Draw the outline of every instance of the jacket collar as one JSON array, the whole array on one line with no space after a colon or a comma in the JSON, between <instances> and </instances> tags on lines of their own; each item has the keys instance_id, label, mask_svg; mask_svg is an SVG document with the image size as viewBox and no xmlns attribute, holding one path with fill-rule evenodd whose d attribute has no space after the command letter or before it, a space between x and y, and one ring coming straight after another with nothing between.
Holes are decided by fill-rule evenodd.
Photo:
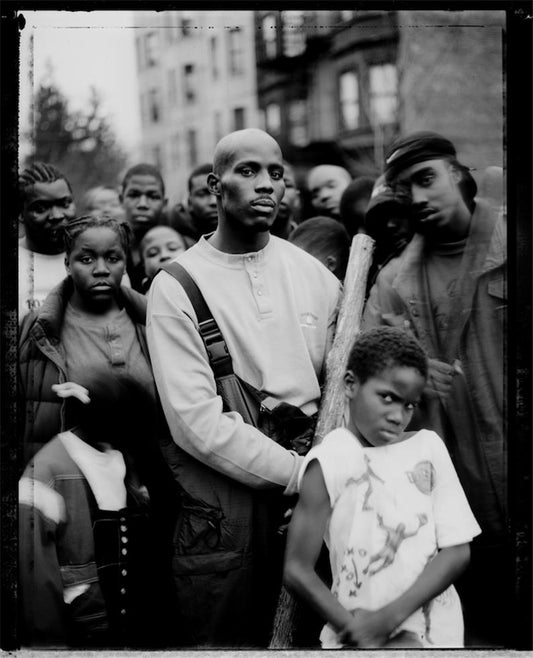
<instances>
[{"instance_id":1,"label":"jacket collar","mask_svg":"<svg viewBox=\"0 0 533 658\"><path fill-rule=\"evenodd\" d=\"M58 342L67 304L73 292L73 285L70 277L66 277L48 295L39 311L34 327L38 327L49 337L54 337ZM146 325L146 311L147 301L145 297L139 293L131 289L121 286L120 291L120 301L128 314L135 324Z\"/></svg>"},{"instance_id":2,"label":"jacket collar","mask_svg":"<svg viewBox=\"0 0 533 658\"><path fill-rule=\"evenodd\" d=\"M465 247L463 261L466 271L470 271L476 279L482 274L499 266L505 261L505 242L503 229L504 225L503 221L498 221L498 216L488 203L482 200L476 200L476 206L471 221L469 233ZM414 284L420 280L420 269L425 259L426 243L424 236L416 233L400 257L401 265L393 282L393 287L399 291L405 290L411 292Z\"/></svg>"}]
</instances>

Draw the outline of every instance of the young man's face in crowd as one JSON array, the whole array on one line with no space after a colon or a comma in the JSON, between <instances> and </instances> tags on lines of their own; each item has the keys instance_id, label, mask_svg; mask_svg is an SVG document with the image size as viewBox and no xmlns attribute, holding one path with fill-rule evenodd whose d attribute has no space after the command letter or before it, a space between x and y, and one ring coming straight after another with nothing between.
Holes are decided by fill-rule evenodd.
<instances>
[{"instance_id":1,"label":"young man's face in crowd","mask_svg":"<svg viewBox=\"0 0 533 658\"><path fill-rule=\"evenodd\" d=\"M102 215L114 218L118 221L123 221L125 218L125 212L120 202L120 198L118 192L113 189L103 187L93 191L91 196L89 213L92 215Z\"/></svg>"},{"instance_id":2,"label":"young man's face in crowd","mask_svg":"<svg viewBox=\"0 0 533 658\"><path fill-rule=\"evenodd\" d=\"M339 218L339 207L342 194L346 188L350 181L349 174L338 167L325 165L316 168L310 172L308 183L309 190L311 194L311 204L318 214Z\"/></svg>"},{"instance_id":3,"label":"young man's face in crowd","mask_svg":"<svg viewBox=\"0 0 533 658\"><path fill-rule=\"evenodd\" d=\"M446 160L438 159L422 161L407 168L397 177L396 184L410 192L412 205L411 209L415 226L417 231L424 234L430 234L436 231L445 231L453 233L461 214L460 210L464 210L465 206L459 185L462 174Z\"/></svg>"},{"instance_id":4,"label":"young man's face in crowd","mask_svg":"<svg viewBox=\"0 0 533 658\"><path fill-rule=\"evenodd\" d=\"M25 227L27 247L37 252L51 255L61 253L64 249L62 228L64 223L75 216L75 207L70 189L65 179L60 179L49 183L36 183L27 188L22 215L22 219Z\"/></svg>"},{"instance_id":5,"label":"young man's face in crowd","mask_svg":"<svg viewBox=\"0 0 533 658\"><path fill-rule=\"evenodd\" d=\"M135 174L129 178L123 190L121 197L127 220L137 241L152 227L159 223L162 213L167 201L164 195L160 181L155 176L148 174Z\"/></svg>"},{"instance_id":6,"label":"young man's face in crowd","mask_svg":"<svg viewBox=\"0 0 533 658\"><path fill-rule=\"evenodd\" d=\"M250 232L263 232L269 230L276 216L285 188L283 177L283 165L281 152L276 142L265 135L243 140L239 145L234 147L230 157L219 179L219 187L225 219L228 225Z\"/></svg>"},{"instance_id":7,"label":"young man's face in crowd","mask_svg":"<svg viewBox=\"0 0 533 658\"><path fill-rule=\"evenodd\" d=\"M207 174L201 174L192 178L190 186L189 199L189 212L198 231L202 234L207 234L212 232L216 229L218 222L218 218L216 198L209 189L207 183Z\"/></svg>"},{"instance_id":8,"label":"young man's face in crowd","mask_svg":"<svg viewBox=\"0 0 533 658\"><path fill-rule=\"evenodd\" d=\"M171 260L186 249L182 236L172 228L167 226L158 226L151 229L144 237L141 246L142 253L141 255L146 276L150 279L154 277L161 265L166 262Z\"/></svg>"},{"instance_id":9,"label":"young man's face in crowd","mask_svg":"<svg viewBox=\"0 0 533 658\"><path fill-rule=\"evenodd\" d=\"M290 219L293 217L298 207L299 201L299 191L296 186L294 173L291 167L285 165L283 178L285 185L285 192L281 201L278 213L278 217L283 220Z\"/></svg>"}]
</instances>

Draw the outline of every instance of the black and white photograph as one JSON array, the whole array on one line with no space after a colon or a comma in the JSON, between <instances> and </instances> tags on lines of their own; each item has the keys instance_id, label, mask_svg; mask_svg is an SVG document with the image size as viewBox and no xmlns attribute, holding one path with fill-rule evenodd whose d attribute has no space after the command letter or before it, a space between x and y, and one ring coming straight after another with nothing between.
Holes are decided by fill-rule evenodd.
<instances>
[{"instance_id":1,"label":"black and white photograph","mask_svg":"<svg viewBox=\"0 0 533 658\"><path fill-rule=\"evenodd\" d=\"M2 3L2 64L1 383L1 567L0 646L11 652L207 655L276 651L288 656L339 650L474 650L499 655L533 649L531 553L531 267L531 58L533 6L526 2L419 3L412 1L374 3L148 3Z\"/></svg>"}]
</instances>

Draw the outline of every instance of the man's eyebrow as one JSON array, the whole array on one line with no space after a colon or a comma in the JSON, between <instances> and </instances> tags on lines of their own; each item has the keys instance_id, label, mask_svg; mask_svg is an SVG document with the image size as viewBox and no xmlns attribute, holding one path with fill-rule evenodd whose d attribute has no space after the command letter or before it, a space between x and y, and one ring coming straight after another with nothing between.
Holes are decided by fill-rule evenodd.
<instances>
[{"instance_id":1,"label":"man's eyebrow","mask_svg":"<svg viewBox=\"0 0 533 658\"><path fill-rule=\"evenodd\" d=\"M411 175L411 178L416 178L421 176L426 175L429 173L433 173L435 169L431 166L426 166L415 172Z\"/></svg>"}]
</instances>

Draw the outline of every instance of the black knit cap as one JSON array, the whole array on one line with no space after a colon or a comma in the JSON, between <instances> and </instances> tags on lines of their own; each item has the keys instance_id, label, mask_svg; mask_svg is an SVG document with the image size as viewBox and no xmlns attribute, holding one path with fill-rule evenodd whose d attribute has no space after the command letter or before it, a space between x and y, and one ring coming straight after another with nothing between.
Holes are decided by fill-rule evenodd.
<instances>
[{"instance_id":1,"label":"black knit cap","mask_svg":"<svg viewBox=\"0 0 533 658\"><path fill-rule=\"evenodd\" d=\"M385 158L385 175L387 182L393 181L401 171L413 165L426 160L439 159L445 157L456 157L456 150L453 144L446 138L436 133L429 131L420 131L398 139L392 144Z\"/></svg>"}]
</instances>

